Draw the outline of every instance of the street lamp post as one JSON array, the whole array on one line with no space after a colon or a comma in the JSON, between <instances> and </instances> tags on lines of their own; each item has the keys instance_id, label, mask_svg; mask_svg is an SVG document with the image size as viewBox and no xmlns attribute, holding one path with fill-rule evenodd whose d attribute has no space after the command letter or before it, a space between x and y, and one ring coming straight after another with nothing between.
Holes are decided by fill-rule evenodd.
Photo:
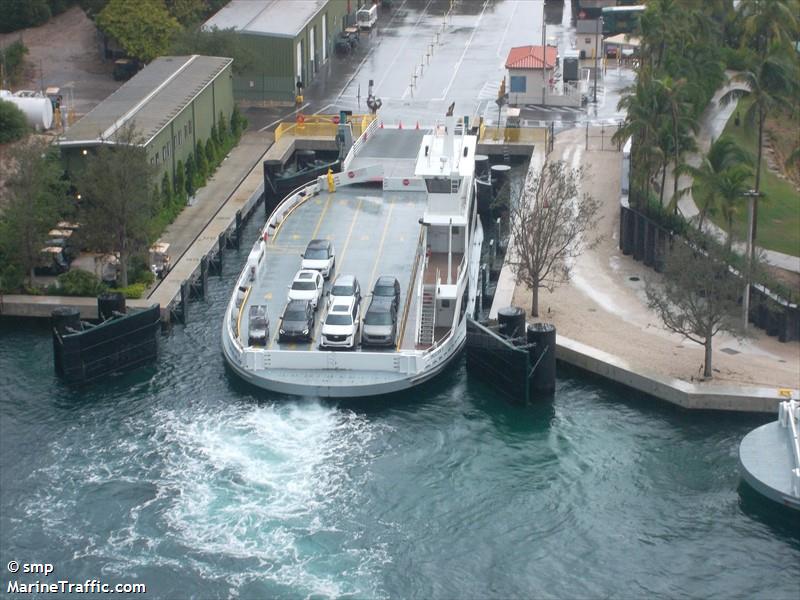
<instances>
[{"instance_id":1,"label":"street lamp post","mask_svg":"<svg viewBox=\"0 0 800 600\"><path fill-rule=\"evenodd\" d=\"M752 189L743 194L748 200L748 219L746 249L746 262L745 285L743 300L743 328L745 332L748 328L749 320L750 280L752 267L753 243L754 200L762 194Z\"/></svg>"},{"instance_id":2,"label":"street lamp post","mask_svg":"<svg viewBox=\"0 0 800 600\"><path fill-rule=\"evenodd\" d=\"M594 63L594 78L593 101L596 105L597 101L597 75L598 65L599 43L600 33L601 31L602 17L598 17L596 20L595 51Z\"/></svg>"}]
</instances>

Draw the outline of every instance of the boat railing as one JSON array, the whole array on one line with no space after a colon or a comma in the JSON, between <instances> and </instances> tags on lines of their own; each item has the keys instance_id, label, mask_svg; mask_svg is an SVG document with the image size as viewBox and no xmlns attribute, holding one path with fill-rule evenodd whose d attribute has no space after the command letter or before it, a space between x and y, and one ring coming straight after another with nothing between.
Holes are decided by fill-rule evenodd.
<instances>
[{"instance_id":1,"label":"boat railing","mask_svg":"<svg viewBox=\"0 0 800 600\"><path fill-rule=\"evenodd\" d=\"M790 444L792 448L793 460L792 476L791 474L793 494L800 496L800 426L798 423L800 420L800 402L791 399L783 402L779 405L779 424L787 428L787 433L790 438Z\"/></svg>"},{"instance_id":2,"label":"boat railing","mask_svg":"<svg viewBox=\"0 0 800 600\"><path fill-rule=\"evenodd\" d=\"M362 132L350 148L343 162L342 170L346 172L349 168L351 163L360 152L370 136L374 135L374 133L378 126L378 120L373 117L371 121L365 126L365 122L367 121L367 115L364 115L361 125Z\"/></svg>"},{"instance_id":3,"label":"boat railing","mask_svg":"<svg viewBox=\"0 0 800 600\"><path fill-rule=\"evenodd\" d=\"M404 333L399 336L397 346L398 350L402 344L412 297L412 293L417 277L420 262L423 262L423 273L426 266L427 258L423 250L426 246L427 232L427 228L420 226L420 230L409 286L404 305L403 316L403 322L400 331ZM417 315L415 323L419 323L420 320L421 302L417 301ZM423 277L420 277L415 293L419 300L421 294L420 287ZM419 333L417 329L415 336L415 343L418 343Z\"/></svg>"}]
</instances>

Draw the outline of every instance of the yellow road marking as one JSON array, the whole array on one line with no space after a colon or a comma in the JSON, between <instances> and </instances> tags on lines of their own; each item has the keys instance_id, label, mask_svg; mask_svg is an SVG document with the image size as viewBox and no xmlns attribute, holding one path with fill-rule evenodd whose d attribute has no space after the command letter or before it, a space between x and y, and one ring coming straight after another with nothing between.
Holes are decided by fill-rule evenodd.
<instances>
[{"instance_id":1,"label":"yellow road marking","mask_svg":"<svg viewBox=\"0 0 800 600\"><path fill-rule=\"evenodd\" d=\"M363 201L363 199L359 199L358 203L356 207L355 212L342 250L337 258L337 270L344 262L344 258L346 254L349 244L351 240L354 229Z\"/></svg>"},{"instance_id":2,"label":"yellow road marking","mask_svg":"<svg viewBox=\"0 0 800 600\"><path fill-rule=\"evenodd\" d=\"M369 239L369 235L362 235L360 238L361 241L368 241Z\"/></svg>"},{"instance_id":3,"label":"yellow road marking","mask_svg":"<svg viewBox=\"0 0 800 600\"><path fill-rule=\"evenodd\" d=\"M340 267L344 262L344 258L353 234L354 228L359 215L360 209L364 199L359 199L347 236L340 254L336 258L336 269L340 272ZM317 331L321 328L321 324L323 319L319 319L315 325L314 331L312 333L312 338L308 347L310 351L313 347L314 341L317 336Z\"/></svg>"},{"instance_id":4,"label":"yellow road marking","mask_svg":"<svg viewBox=\"0 0 800 600\"><path fill-rule=\"evenodd\" d=\"M315 239L330 205L330 202L332 195L329 193L325 204L310 239Z\"/></svg>"},{"instance_id":5,"label":"yellow road marking","mask_svg":"<svg viewBox=\"0 0 800 600\"><path fill-rule=\"evenodd\" d=\"M300 235L298 234L292 234L291 238L294 240L296 240L300 238Z\"/></svg>"},{"instance_id":6,"label":"yellow road marking","mask_svg":"<svg viewBox=\"0 0 800 600\"><path fill-rule=\"evenodd\" d=\"M239 310L239 313L237 319L237 337L241 343L242 342L241 335L241 320L243 315L244 309L247 303L252 287L248 287Z\"/></svg>"},{"instance_id":7,"label":"yellow road marking","mask_svg":"<svg viewBox=\"0 0 800 600\"><path fill-rule=\"evenodd\" d=\"M378 247L374 264L371 272L370 279L366 284L370 286L374 284L377 268L381 258L383 249L389 228L394 206L394 199L391 199L390 205Z\"/></svg>"},{"instance_id":8,"label":"yellow road marking","mask_svg":"<svg viewBox=\"0 0 800 600\"><path fill-rule=\"evenodd\" d=\"M264 297L265 297L266 300L271 300L272 298L272 294L271 292L267 292Z\"/></svg>"}]
</instances>

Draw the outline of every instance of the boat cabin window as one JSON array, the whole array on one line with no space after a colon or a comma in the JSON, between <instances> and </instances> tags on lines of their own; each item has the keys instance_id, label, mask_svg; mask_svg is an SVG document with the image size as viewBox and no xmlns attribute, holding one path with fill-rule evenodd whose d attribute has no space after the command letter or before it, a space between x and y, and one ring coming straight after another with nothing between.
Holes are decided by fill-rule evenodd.
<instances>
[{"instance_id":1,"label":"boat cabin window","mask_svg":"<svg viewBox=\"0 0 800 600\"><path fill-rule=\"evenodd\" d=\"M451 183L449 178L441 177L437 177L433 178L425 178L425 181L428 193L434 193L449 194L451 191Z\"/></svg>"}]
</instances>

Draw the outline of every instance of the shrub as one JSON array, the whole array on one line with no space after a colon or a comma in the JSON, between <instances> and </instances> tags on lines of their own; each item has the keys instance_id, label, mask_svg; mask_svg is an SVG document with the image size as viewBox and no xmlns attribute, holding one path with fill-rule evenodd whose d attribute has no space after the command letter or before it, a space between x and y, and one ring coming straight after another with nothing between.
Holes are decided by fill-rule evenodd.
<instances>
[{"instance_id":1,"label":"shrub","mask_svg":"<svg viewBox=\"0 0 800 600\"><path fill-rule=\"evenodd\" d=\"M0 100L0 143L6 143L18 140L25 136L28 130L27 122L24 113L15 105L10 102Z\"/></svg>"},{"instance_id":2,"label":"shrub","mask_svg":"<svg viewBox=\"0 0 800 600\"><path fill-rule=\"evenodd\" d=\"M58 285L56 289L57 295L72 296L96 296L103 292L108 288L93 274L79 269L75 269L58 276L57 281Z\"/></svg>"},{"instance_id":3,"label":"shrub","mask_svg":"<svg viewBox=\"0 0 800 600\"><path fill-rule=\"evenodd\" d=\"M206 158L209 164L209 175L215 171L218 164L219 160L217 149L217 145L212 137L209 137L206 143L205 148L205 152Z\"/></svg>"},{"instance_id":4,"label":"shrub","mask_svg":"<svg viewBox=\"0 0 800 600\"><path fill-rule=\"evenodd\" d=\"M46 22L51 16L51 12L46 0L7 0L3 2L3 7L0 11L0 32L4 33L42 24Z\"/></svg>"},{"instance_id":5,"label":"shrub","mask_svg":"<svg viewBox=\"0 0 800 600\"><path fill-rule=\"evenodd\" d=\"M24 65L24 56L28 53L28 49L21 40L17 40L9 45L5 48L0 48L0 64L2 64L7 78L13 82L21 76Z\"/></svg>"},{"instance_id":6,"label":"shrub","mask_svg":"<svg viewBox=\"0 0 800 600\"><path fill-rule=\"evenodd\" d=\"M147 286L143 283L135 283L122 288L117 288L115 291L123 294L126 299L139 299L143 296Z\"/></svg>"}]
</instances>

